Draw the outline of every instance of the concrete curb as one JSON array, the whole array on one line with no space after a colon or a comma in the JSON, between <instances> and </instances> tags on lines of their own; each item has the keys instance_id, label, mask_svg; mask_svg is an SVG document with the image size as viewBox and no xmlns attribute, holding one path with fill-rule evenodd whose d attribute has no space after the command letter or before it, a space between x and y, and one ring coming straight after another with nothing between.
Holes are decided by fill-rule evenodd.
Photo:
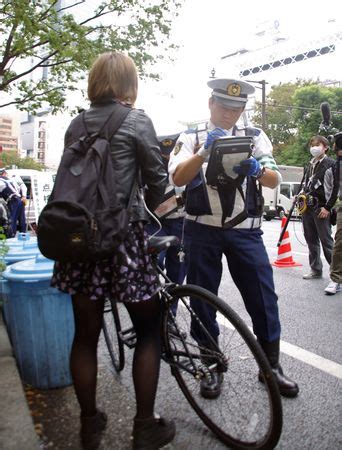
<instances>
[{"instance_id":1,"label":"concrete curb","mask_svg":"<svg viewBox=\"0 0 342 450\"><path fill-rule=\"evenodd\" d=\"M39 449L39 444L38 437L35 431L34 426L27 403L17 366L4 322L3 323L2 309L0 308L0 388L0 450L35 450Z\"/></svg>"}]
</instances>

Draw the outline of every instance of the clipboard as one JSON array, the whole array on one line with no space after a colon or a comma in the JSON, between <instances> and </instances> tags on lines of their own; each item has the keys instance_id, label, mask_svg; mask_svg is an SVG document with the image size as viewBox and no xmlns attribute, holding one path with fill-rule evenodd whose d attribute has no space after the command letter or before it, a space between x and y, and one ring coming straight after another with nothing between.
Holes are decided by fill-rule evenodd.
<instances>
[{"instance_id":1,"label":"clipboard","mask_svg":"<svg viewBox=\"0 0 342 450\"><path fill-rule=\"evenodd\" d=\"M247 159L252 155L252 151L254 147L253 142L253 137L246 136L246 137L225 136L214 141L212 145L212 150L210 155L206 172L206 176L207 184L213 186L217 186L217 184L226 181L234 182L240 175L233 171L233 167L240 164L241 161Z\"/></svg>"}]
</instances>

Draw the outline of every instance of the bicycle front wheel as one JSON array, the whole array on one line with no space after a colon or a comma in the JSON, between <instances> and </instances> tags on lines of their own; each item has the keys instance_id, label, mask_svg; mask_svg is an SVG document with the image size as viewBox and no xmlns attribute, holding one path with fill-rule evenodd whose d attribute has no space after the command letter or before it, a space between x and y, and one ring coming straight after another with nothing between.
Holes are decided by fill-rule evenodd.
<instances>
[{"instance_id":1,"label":"bicycle front wheel","mask_svg":"<svg viewBox=\"0 0 342 450\"><path fill-rule=\"evenodd\" d=\"M273 449L278 442L282 427L282 407L279 391L272 374L271 368L262 350L250 330L238 315L222 300L206 290L196 286L186 285L173 288L169 291L170 297L163 319L163 335L167 361L171 366L171 370L189 403L208 428L225 444L236 449ZM201 393L201 380L210 378L215 370L219 374L222 380L220 395L216 398L204 398ZM210 326L202 310L209 308L216 318L217 324L216 329ZM263 376L265 383L258 381L259 372ZM178 311L174 314L176 303Z\"/></svg>"},{"instance_id":2,"label":"bicycle front wheel","mask_svg":"<svg viewBox=\"0 0 342 450\"><path fill-rule=\"evenodd\" d=\"M110 299L106 299L104 307L103 324L103 329L105 340L108 350L114 369L118 372L123 370L125 362L124 355L124 345L120 336L121 326L117 305L115 301Z\"/></svg>"}]
</instances>

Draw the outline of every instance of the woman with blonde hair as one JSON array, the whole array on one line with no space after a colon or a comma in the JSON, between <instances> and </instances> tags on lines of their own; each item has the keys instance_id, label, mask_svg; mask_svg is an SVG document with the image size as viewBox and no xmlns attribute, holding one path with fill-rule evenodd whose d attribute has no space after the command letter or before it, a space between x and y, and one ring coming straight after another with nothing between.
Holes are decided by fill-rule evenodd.
<instances>
[{"instance_id":1,"label":"woman with blonde hair","mask_svg":"<svg viewBox=\"0 0 342 450\"><path fill-rule=\"evenodd\" d=\"M81 441L84 449L95 449L99 446L102 432L106 428L107 416L96 406L97 347L103 321L104 299L109 298L124 302L136 331L137 339L133 360L133 378L137 406L133 429L133 449L152 450L157 449L172 440L175 434L174 422L154 418L154 404L159 376L160 358L160 318L161 308L158 294L159 284L147 250L148 239L144 226L148 216L142 200L136 192L132 203L130 224L126 238L110 258L96 262L78 263L55 263L52 285L72 296L75 321L75 335L72 348L70 362L75 391L81 410ZM137 70L132 59L119 52L103 53L96 59L90 71L88 81L88 96L91 103L90 108L71 122L65 137L65 145L69 145L80 137L80 120L84 121L88 134L99 131L119 103L130 109L118 130L110 140L111 155L116 178L119 182L117 196L122 203L127 204L132 190L136 184L139 171L146 187L145 200L148 208L153 211L161 202L167 182L167 175L164 168L158 142L152 122L142 110L134 109L138 86Z\"/></svg>"}]
</instances>

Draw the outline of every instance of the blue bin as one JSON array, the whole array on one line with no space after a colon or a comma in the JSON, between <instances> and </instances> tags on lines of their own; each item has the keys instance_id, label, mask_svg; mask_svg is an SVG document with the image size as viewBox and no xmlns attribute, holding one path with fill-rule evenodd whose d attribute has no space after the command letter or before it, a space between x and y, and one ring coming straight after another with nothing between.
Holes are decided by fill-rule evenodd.
<instances>
[{"instance_id":1,"label":"blue bin","mask_svg":"<svg viewBox=\"0 0 342 450\"><path fill-rule=\"evenodd\" d=\"M3 274L3 278L8 282L4 285L7 291L7 321L10 338L21 376L23 381L37 388L46 389L66 386L72 384L72 380L69 367L69 359L74 333L74 321L72 308L71 297L50 286L53 267L53 261L47 259L40 254L36 258L15 263L7 267Z\"/></svg>"},{"instance_id":2,"label":"blue bin","mask_svg":"<svg viewBox=\"0 0 342 450\"><path fill-rule=\"evenodd\" d=\"M9 238L5 241L10 248L15 247L37 247L37 237L28 233L18 232L15 238Z\"/></svg>"},{"instance_id":3,"label":"blue bin","mask_svg":"<svg viewBox=\"0 0 342 450\"><path fill-rule=\"evenodd\" d=\"M17 233L16 238L10 238L6 240L6 244L8 245L9 249L7 253L3 258L7 265L11 264L28 259L31 259L35 257L40 253L38 247L37 240L37 236L32 236L28 233ZM5 322L8 328L10 326L9 321L8 310L7 312L8 298L7 293L5 288L6 282L5 280L0 280L1 285L0 288L0 299L2 300L3 308L3 313Z\"/></svg>"},{"instance_id":4,"label":"blue bin","mask_svg":"<svg viewBox=\"0 0 342 450\"><path fill-rule=\"evenodd\" d=\"M38 246L37 241L19 241L19 244L12 245L14 244L9 242L9 249L7 253L4 258L7 265L33 258L40 254Z\"/></svg>"}]
</instances>

